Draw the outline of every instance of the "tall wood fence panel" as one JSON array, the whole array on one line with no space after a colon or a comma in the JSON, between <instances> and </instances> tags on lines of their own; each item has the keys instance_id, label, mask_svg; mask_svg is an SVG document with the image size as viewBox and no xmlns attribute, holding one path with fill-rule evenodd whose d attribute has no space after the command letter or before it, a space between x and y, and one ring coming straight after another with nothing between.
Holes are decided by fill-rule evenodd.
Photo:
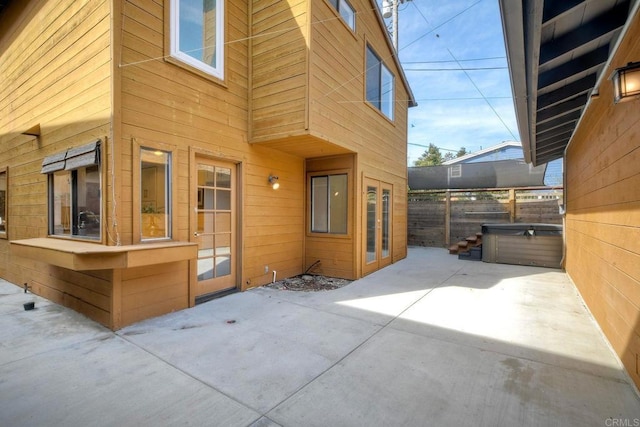
<instances>
[{"instance_id":1,"label":"tall wood fence panel","mask_svg":"<svg viewBox=\"0 0 640 427\"><path fill-rule=\"evenodd\" d=\"M562 189L552 188L512 188L497 190L492 189L472 190L442 190L410 191L408 195L408 245L420 246L447 247L480 232L483 224L492 223L540 223L563 224L559 208L563 196Z\"/></svg>"}]
</instances>

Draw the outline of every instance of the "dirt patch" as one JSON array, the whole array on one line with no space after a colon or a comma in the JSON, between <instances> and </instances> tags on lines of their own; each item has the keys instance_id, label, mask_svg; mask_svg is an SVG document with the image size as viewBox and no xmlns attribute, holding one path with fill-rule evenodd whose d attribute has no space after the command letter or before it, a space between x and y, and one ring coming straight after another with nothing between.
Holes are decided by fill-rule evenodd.
<instances>
[{"instance_id":1,"label":"dirt patch","mask_svg":"<svg viewBox=\"0 0 640 427\"><path fill-rule=\"evenodd\" d=\"M338 289L352 282L351 280L338 278L328 277L320 275L303 274L275 282L265 286L273 289L284 290L309 292L324 291Z\"/></svg>"}]
</instances>

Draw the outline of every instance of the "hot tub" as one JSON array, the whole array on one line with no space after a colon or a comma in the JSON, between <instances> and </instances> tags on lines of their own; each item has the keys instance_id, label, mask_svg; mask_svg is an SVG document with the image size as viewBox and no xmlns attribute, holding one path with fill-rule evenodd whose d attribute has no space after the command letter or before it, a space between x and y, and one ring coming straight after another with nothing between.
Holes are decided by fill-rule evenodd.
<instances>
[{"instance_id":1,"label":"hot tub","mask_svg":"<svg viewBox=\"0 0 640 427\"><path fill-rule=\"evenodd\" d=\"M562 225L552 224L526 223L509 223L505 224L483 224L482 229L482 258L483 262L547 267L556 268L561 268L561 264L563 252L563 230Z\"/></svg>"}]
</instances>

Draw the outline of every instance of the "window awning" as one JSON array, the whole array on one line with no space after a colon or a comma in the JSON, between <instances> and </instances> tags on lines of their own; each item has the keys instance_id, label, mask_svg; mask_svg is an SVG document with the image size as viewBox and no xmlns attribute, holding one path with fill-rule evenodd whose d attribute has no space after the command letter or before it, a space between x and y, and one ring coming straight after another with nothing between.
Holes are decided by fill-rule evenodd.
<instances>
[{"instance_id":1,"label":"window awning","mask_svg":"<svg viewBox=\"0 0 640 427\"><path fill-rule=\"evenodd\" d=\"M67 152L65 170L72 170L80 168L99 164L99 150L100 140L96 140L88 144L70 149Z\"/></svg>"},{"instance_id":2,"label":"window awning","mask_svg":"<svg viewBox=\"0 0 640 427\"><path fill-rule=\"evenodd\" d=\"M46 174L65 169L64 168L65 164L66 151L61 153L58 153L44 158L42 165L41 173Z\"/></svg>"},{"instance_id":3,"label":"window awning","mask_svg":"<svg viewBox=\"0 0 640 427\"><path fill-rule=\"evenodd\" d=\"M98 165L100 160L99 150L101 140L98 139L87 144L69 149L63 152L58 153L44 158L42 165L41 173L46 174L62 170L74 170L83 167Z\"/></svg>"}]
</instances>

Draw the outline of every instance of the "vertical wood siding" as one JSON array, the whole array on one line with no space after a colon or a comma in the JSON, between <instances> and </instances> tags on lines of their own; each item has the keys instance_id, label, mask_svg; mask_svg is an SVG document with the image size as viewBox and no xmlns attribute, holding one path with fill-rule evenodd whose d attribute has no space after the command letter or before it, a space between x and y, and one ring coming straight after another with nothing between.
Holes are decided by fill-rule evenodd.
<instances>
[{"instance_id":1,"label":"vertical wood siding","mask_svg":"<svg viewBox=\"0 0 640 427\"><path fill-rule=\"evenodd\" d=\"M638 367L640 360L640 105L637 101L614 105L611 82L605 79L600 88L600 98L592 102L567 152L566 190L567 198L566 235L567 251L566 270L578 288L588 306L636 384L640 386ZM613 68L640 59L640 17L636 16L635 21L614 59Z\"/></svg>"}]
</instances>

